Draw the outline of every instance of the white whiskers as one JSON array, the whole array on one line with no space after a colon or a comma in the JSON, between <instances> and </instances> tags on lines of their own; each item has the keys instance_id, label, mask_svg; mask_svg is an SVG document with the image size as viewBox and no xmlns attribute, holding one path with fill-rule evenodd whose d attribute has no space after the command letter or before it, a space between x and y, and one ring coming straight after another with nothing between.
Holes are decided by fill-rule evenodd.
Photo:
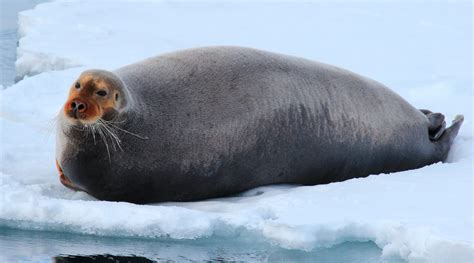
<instances>
[{"instance_id":1,"label":"white whiskers","mask_svg":"<svg viewBox=\"0 0 474 263\"><path fill-rule=\"evenodd\" d=\"M100 118L96 123L83 125L82 129L86 134L86 139L89 135L91 133L94 141L94 145L96 145L96 132L105 145L109 161L111 163L111 152L112 148L115 151L119 150L123 152L122 141L117 133L122 132L131 135L140 139L147 140L149 137L142 136L121 128L116 125L124 122L125 121L118 122L110 121L106 121Z\"/></svg>"},{"instance_id":2,"label":"white whiskers","mask_svg":"<svg viewBox=\"0 0 474 263\"><path fill-rule=\"evenodd\" d=\"M103 124L107 125L111 125L109 127L113 129L115 129L123 132L136 137L140 139L146 140L149 139L148 137L139 135L131 132L122 128L119 127L114 124L117 123L121 123L124 121L120 122L114 122L110 121L100 120Z\"/></svg>"}]
</instances>

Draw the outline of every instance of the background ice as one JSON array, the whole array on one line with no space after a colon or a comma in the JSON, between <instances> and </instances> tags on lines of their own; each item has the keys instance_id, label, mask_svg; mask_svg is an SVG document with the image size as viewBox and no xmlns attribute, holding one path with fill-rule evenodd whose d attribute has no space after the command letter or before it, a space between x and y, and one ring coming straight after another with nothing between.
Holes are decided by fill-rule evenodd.
<instances>
[{"instance_id":1,"label":"background ice","mask_svg":"<svg viewBox=\"0 0 474 263\"><path fill-rule=\"evenodd\" d=\"M187 2L147 1L137 3L83 0L79 2L60 1L42 4L20 14L20 45L18 49L17 72L20 76L33 75L0 92L1 161L0 180L0 226L24 229L50 230L109 236L182 239L200 239L208 237L237 238L251 236L288 249L310 250L337 245L346 241L372 241L383 250L384 258L398 257L415 262L469 262L473 255L473 143L471 3L311 3ZM241 45L301 56L344 67L387 84L417 107L443 112L451 120L455 114L462 113L467 117L448 159L453 163L435 164L421 169L311 187L274 186L255 189L236 197L197 202L148 205L98 201L86 194L73 192L60 185L54 165L54 117L65 100L70 85L83 69L94 67L113 69L146 57L177 49L198 46L224 44Z\"/></svg>"}]
</instances>

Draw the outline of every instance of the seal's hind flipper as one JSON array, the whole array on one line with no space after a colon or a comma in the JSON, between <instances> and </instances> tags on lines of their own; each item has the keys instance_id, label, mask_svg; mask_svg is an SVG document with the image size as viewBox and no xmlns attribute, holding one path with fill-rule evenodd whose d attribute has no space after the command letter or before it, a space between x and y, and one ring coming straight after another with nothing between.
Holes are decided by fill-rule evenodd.
<instances>
[{"instance_id":1,"label":"seal's hind flipper","mask_svg":"<svg viewBox=\"0 0 474 263\"><path fill-rule=\"evenodd\" d=\"M431 113L433 113L429 110L423 109L419 109L423 114L427 115Z\"/></svg>"},{"instance_id":2,"label":"seal's hind flipper","mask_svg":"<svg viewBox=\"0 0 474 263\"><path fill-rule=\"evenodd\" d=\"M428 127L428 129L430 140L435 141L439 139L444 132L446 127L446 124L444 115L440 113L430 113L426 115L430 123Z\"/></svg>"},{"instance_id":3,"label":"seal's hind flipper","mask_svg":"<svg viewBox=\"0 0 474 263\"><path fill-rule=\"evenodd\" d=\"M440 148L441 152L441 161L445 161L450 149L453 142L458 133L459 130L464 120L464 116L462 115L456 115L454 120L452 122L451 126L444 130L444 131L437 141L433 142L436 143Z\"/></svg>"},{"instance_id":4,"label":"seal's hind flipper","mask_svg":"<svg viewBox=\"0 0 474 263\"><path fill-rule=\"evenodd\" d=\"M420 109L420 111L424 114L425 114L429 121L428 131L430 140L433 141L437 141L441 136L444 132L446 127L445 118L444 114L438 113L432 113L431 111L424 109Z\"/></svg>"}]
</instances>

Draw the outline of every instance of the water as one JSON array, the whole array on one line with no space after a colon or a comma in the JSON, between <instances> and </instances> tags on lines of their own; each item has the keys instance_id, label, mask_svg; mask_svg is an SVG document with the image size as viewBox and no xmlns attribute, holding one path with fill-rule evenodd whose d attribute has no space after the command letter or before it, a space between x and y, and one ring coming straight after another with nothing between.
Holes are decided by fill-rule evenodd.
<instances>
[{"instance_id":1,"label":"water","mask_svg":"<svg viewBox=\"0 0 474 263\"><path fill-rule=\"evenodd\" d=\"M197 261L240 261L263 262L287 261L298 262L381 262L381 250L372 242L348 242L329 248L323 248L308 252L297 250L289 250L274 246L262 240L242 237L236 238L227 238L217 237L186 241L103 237L54 232L24 231L6 228L0 228L0 262L136 262L155 262L178 261L182 262ZM395 258L393 262L401 262Z\"/></svg>"},{"instance_id":2,"label":"water","mask_svg":"<svg viewBox=\"0 0 474 263\"><path fill-rule=\"evenodd\" d=\"M17 33L18 29L18 12L32 8L39 3L46 1L44 0L0 0L0 85L7 87L14 84L15 76L15 71L16 49L18 42L18 37Z\"/></svg>"},{"instance_id":3,"label":"water","mask_svg":"<svg viewBox=\"0 0 474 263\"><path fill-rule=\"evenodd\" d=\"M0 52L1 56L0 73L0 85L3 85L5 87L13 84L14 76L15 78L15 73L14 62L16 58L15 52L16 48L16 41L17 35L16 30L7 29L9 30L0 30Z\"/></svg>"}]
</instances>

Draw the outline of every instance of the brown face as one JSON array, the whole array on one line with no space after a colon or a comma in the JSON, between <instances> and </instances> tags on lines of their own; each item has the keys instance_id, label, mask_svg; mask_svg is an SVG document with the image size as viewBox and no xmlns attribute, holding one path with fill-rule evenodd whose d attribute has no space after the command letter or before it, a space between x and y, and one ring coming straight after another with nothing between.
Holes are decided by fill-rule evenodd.
<instances>
[{"instance_id":1,"label":"brown face","mask_svg":"<svg viewBox=\"0 0 474 263\"><path fill-rule=\"evenodd\" d=\"M80 75L80 78L71 86L68 98L63 108L65 116L73 123L90 124L95 123L106 115L111 115L111 113L116 112L118 97L119 96L118 92L111 84L100 78L90 74Z\"/></svg>"}]
</instances>

